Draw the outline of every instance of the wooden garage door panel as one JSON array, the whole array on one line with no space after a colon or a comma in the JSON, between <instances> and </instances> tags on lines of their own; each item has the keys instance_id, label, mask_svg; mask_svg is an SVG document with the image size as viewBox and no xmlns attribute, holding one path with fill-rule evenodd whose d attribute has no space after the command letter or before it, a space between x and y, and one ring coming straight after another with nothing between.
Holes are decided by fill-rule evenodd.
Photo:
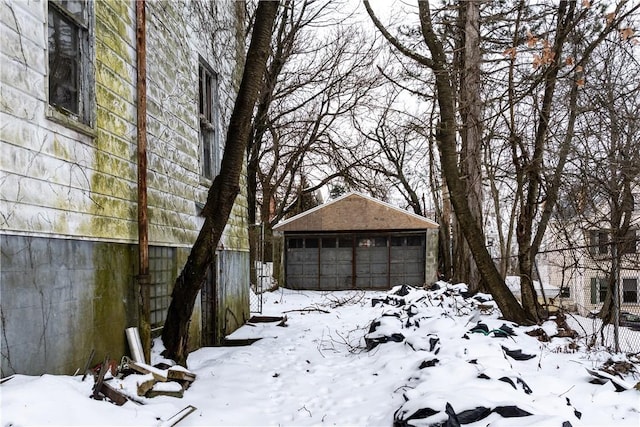
<instances>
[{"instance_id":1,"label":"wooden garage door panel","mask_svg":"<svg viewBox=\"0 0 640 427\"><path fill-rule=\"evenodd\" d=\"M318 289L318 275L319 271L318 264L318 248L289 248L287 254L287 286L293 289Z\"/></svg>"},{"instance_id":2,"label":"wooden garage door panel","mask_svg":"<svg viewBox=\"0 0 640 427\"><path fill-rule=\"evenodd\" d=\"M361 246L356 248L356 287L366 289L384 289L388 288L388 259L389 253L388 248L385 243L385 246ZM359 239L360 241L367 240L373 241L373 239Z\"/></svg>"},{"instance_id":3,"label":"wooden garage door panel","mask_svg":"<svg viewBox=\"0 0 640 427\"><path fill-rule=\"evenodd\" d=\"M328 248L322 248L320 255L320 289L327 290L350 289L352 286L352 248L340 248L330 247Z\"/></svg>"},{"instance_id":4,"label":"wooden garage door panel","mask_svg":"<svg viewBox=\"0 0 640 427\"><path fill-rule=\"evenodd\" d=\"M391 286L402 284L407 284L417 286L421 286L424 281L425 257L423 246L391 246L390 276Z\"/></svg>"}]
</instances>

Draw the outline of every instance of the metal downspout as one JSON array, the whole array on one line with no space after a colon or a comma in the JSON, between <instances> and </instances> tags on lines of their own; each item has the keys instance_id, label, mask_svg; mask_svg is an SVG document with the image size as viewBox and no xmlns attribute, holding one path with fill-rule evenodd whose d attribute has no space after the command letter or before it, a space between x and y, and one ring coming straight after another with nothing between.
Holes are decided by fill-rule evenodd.
<instances>
[{"instance_id":1,"label":"metal downspout","mask_svg":"<svg viewBox=\"0 0 640 427\"><path fill-rule=\"evenodd\" d=\"M145 0L136 0L136 43L137 61L136 65L137 73L136 87L137 91L137 141L138 175L138 246L139 266L137 279L140 293L139 308L139 321L140 335L146 361L150 362L151 335L150 318L150 287L148 233L147 198L147 124L146 117L147 109L146 86L146 23Z\"/></svg>"}]
</instances>

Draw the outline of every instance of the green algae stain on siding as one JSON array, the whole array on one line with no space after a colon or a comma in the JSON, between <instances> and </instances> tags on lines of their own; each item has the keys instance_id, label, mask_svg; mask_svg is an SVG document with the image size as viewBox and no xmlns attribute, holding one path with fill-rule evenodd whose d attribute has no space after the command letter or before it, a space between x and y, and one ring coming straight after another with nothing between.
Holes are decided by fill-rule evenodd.
<instances>
[{"instance_id":1,"label":"green algae stain on siding","mask_svg":"<svg viewBox=\"0 0 640 427\"><path fill-rule=\"evenodd\" d=\"M71 158L70 154L67 149L63 144L62 145L57 137L58 136L54 136L52 145L53 153L59 158L67 160Z\"/></svg>"},{"instance_id":2,"label":"green algae stain on siding","mask_svg":"<svg viewBox=\"0 0 640 427\"><path fill-rule=\"evenodd\" d=\"M94 3L96 20L95 33L96 78L95 82L97 131L94 142L95 154L91 179L92 219L82 230L87 236L134 240L136 235L136 192L135 155L136 151L135 130L135 84L126 66L135 67L135 57L132 57L132 46L135 46L135 30L132 26L132 3L113 0L102 0Z\"/></svg>"},{"instance_id":3,"label":"green algae stain on siding","mask_svg":"<svg viewBox=\"0 0 640 427\"><path fill-rule=\"evenodd\" d=\"M94 248L93 256L96 269L93 276L94 284L93 307L93 330L97 334L93 340L96 350L96 354L104 355L108 354L115 358L126 353L124 329L132 324L134 320L130 313L135 312L136 303L132 299L130 282L131 284L134 276L133 267L134 254L128 245L108 244L97 244Z\"/></svg>"}]
</instances>

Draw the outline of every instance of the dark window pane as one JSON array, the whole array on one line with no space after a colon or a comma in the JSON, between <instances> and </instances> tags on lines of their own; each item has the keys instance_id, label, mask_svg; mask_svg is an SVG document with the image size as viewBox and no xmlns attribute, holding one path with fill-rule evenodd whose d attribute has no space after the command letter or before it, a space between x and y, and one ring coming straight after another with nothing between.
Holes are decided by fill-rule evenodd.
<instances>
[{"instance_id":1,"label":"dark window pane","mask_svg":"<svg viewBox=\"0 0 640 427\"><path fill-rule=\"evenodd\" d=\"M216 158L217 154L216 149L216 140L214 120L214 109L215 75L204 65L199 63L199 93L198 102L200 126L201 162L201 175L208 179L213 179L217 173L217 169Z\"/></svg>"},{"instance_id":2,"label":"dark window pane","mask_svg":"<svg viewBox=\"0 0 640 427\"><path fill-rule=\"evenodd\" d=\"M351 248L352 246L352 238L342 237L344 238L339 238L338 243L338 247L343 248Z\"/></svg>"},{"instance_id":3,"label":"dark window pane","mask_svg":"<svg viewBox=\"0 0 640 427\"><path fill-rule=\"evenodd\" d=\"M608 283L607 284L607 279L601 278L599 280L599 302L604 302L606 298Z\"/></svg>"},{"instance_id":4,"label":"dark window pane","mask_svg":"<svg viewBox=\"0 0 640 427\"><path fill-rule=\"evenodd\" d=\"M205 109L204 92L205 94L205 82L206 76L204 72L204 68L201 64L199 67L199 114L203 117L204 117Z\"/></svg>"},{"instance_id":5,"label":"dark window pane","mask_svg":"<svg viewBox=\"0 0 640 427\"><path fill-rule=\"evenodd\" d=\"M387 238L385 237L377 237L373 239L374 246L377 247L386 247L387 245Z\"/></svg>"},{"instance_id":6,"label":"dark window pane","mask_svg":"<svg viewBox=\"0 0 640 427\"><path fill-rule=\"evenodd\" d=\"M423 246L424 240L424 236L408 236L407 239L407 246Z\"/></svg>"},{"instance_id":7,"label":"dark window pane","mask_svg":"<svg viewBox=\"0 0 640 427\"><path fill-rule=\"evenodd\" d=\"M202 174L205 178L209 179L213 179L212 151L212 144L213 134L205 128L201 127L200 134L200 141L202 148Z\"/></svg>"},{"instance_id":8,"label":"dark window pane","mask_svg":"<svg viewBox=\"0 0 640 427\"><path fill-rule=\"evenodd\" d=\"M597 254L596 253L596 248L598 244L597 239L597 231L595 230L590 230L589 233L589 253L593 255Z\"/></svg>"},{"instance_id":9,"label":"dark window pane","mask_svg":"<svg viewBox=\"0 0 640 427\"><path fill-rule=\"evenodd\" d=\"M53 7L49 7L48 31L49 65L49 100L50 104L64 109L74 114L79 115L79 93L80 55L78 29L74 23Z\"/></svg>"},{"instance_id":10,"label":"dark window pane","mask_svg":"<svg viewBox=\"0 0 640 427\"><path fill-rule=\"evenodd\" d=\"M638 298L637 279L623 279L623 303L638 303Z\"/></svg>"},{"instance_id":11,"label":"dark window pane","mask_svg":"<svg viewBox=\"0 0 640 427\"><path fill-rule=\"evenodd\" d=\"M403 246L405 242L405 238L403 237L399 237L395 236L397 237L391 237L391 246Z\"/></svg>"},{"instance_id":12,"label":"dark window pane","mask_svg":"<svg viewBox=\"0 0 640 427\"><path fill-rule=\"evenodd\" d=\"M309 238L305 239L305 247L308 248L318 248L319 246L319 239L317 238Z\"/></svg>"},{"instance_id":13,"label":"dark window pane","mask_svg":"<svg viewBox=\"0 0 640 427\"><path fill-rule=\"evenodd\" d=\"M599 254L607 254L608 252L608 233L606 232L602 232L602 231L598 233Z\"/></svg>"},{"instance_id":14,"label":"dark window pane","mask_svg":"<svg viewBox=\"0 0 640 427\"><path fill-rule=\"evenodd\" d=\"M289 238L288 241L288 248L302 248L303 246L303 239L299 238Z\"/></svg>"},{"instance_id":15,"label":"dark window pane","mask_svg":"<svg viewBox=\"0 0 640 427\"><path fill-rule=\"evenodd\" d=\"M322 241L322 247L325 248L335 248L336 246L336 238L323 238Z\"/></svg>"}]
</instances>

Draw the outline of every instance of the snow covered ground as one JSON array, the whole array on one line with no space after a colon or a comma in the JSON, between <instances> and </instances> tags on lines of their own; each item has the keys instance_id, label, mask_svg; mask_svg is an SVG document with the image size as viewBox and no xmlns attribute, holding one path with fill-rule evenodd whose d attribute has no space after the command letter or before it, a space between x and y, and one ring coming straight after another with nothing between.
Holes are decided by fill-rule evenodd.
<instances>
[{"instance_id":1,"label":"snow covered ground","mask_svg":"<svg viewBox=\"0 0 640 427\"><path fill-rule=\"evenodd\" d=\"M135 396L142 374L110 379L109 384L136 399L121 406L89 398L93 384L92 377L44 375L40 377L17 375L0 386L1 414L1 426L42 425L160 425L189 404L198 409L180 422L180 426L199 425L222 426L242 425L277 426L335 425L342 426L466 425L475 426L640 426L640 391L633 388L640 380L638 359L597 350L586 350L582 339L553 338L546 343L524 332L535 330L550 337L563 331L554 320L538 327L521 327L498 319L498 312L493 302L462 298L463 285L444 285L430 292L408 288L396 288L390 292L304 292L280 290L264 295L264 315L287 316L286 328L270 322L246 325L230 337L238 339L263 338L249 346L205 348L190 354L187 367L198 376L182 398L168 397L143 398ZM602 368L622 372L610 381ZM604 377L597 385L587 368Z\"/></svg>"}]
</instances>

